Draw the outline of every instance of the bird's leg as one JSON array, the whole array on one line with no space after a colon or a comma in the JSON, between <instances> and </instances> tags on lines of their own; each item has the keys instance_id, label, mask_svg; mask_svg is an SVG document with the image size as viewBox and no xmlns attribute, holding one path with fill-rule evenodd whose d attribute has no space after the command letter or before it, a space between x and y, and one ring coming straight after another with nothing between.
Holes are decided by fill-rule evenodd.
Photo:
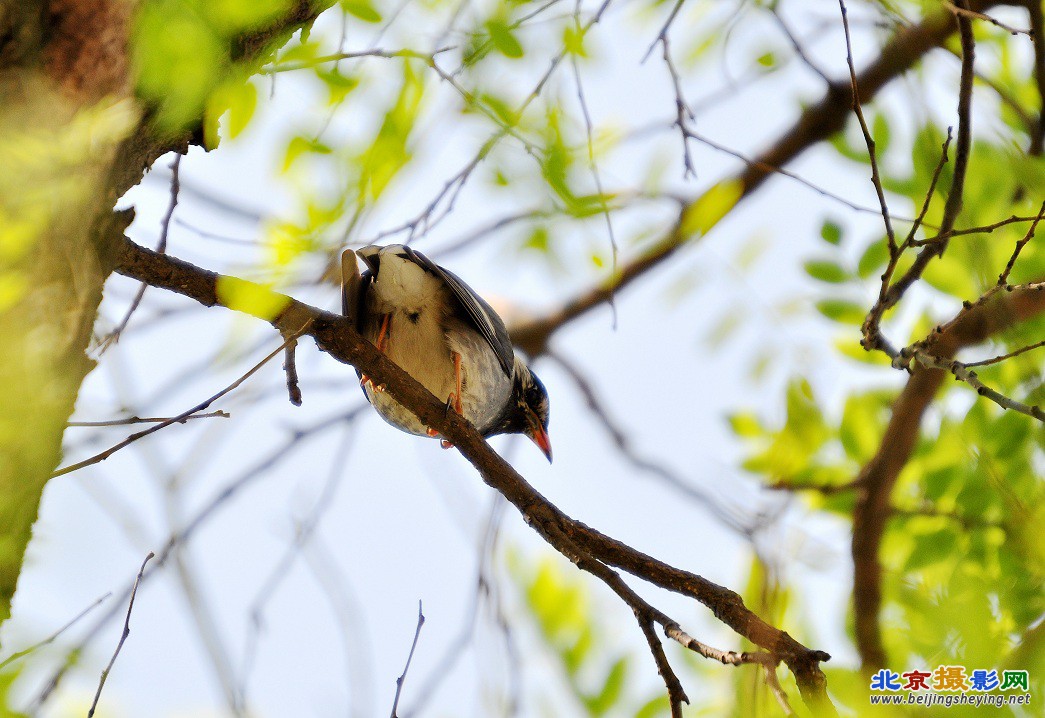
<instances>
[{"instance_id":1,"label":"bird's leg","mask_svg":"<svg viewBox=\"0 0 1045 718\"><path fill-rule=\"evenodd\" d=\"M391 314L387 313L383 315L382 322L375 345L378 350L387 353L388 331L389 333Z\"/></svg>"},{"instance_id":2,"label":"bird's leg","mask_svg":"<svg viewBox=\"0 0 1045 718\"><path fill-rule=\"evenodd\" d=\"M451 354L454 365L455 385L456 391L451 393L448 398L446 404L447 413L451 407L460 415L463 415L462 392L461 354L452 351ZM439 442L443 449L449 449L453 447L452 443L444 439Z\"/></svg>"},{"instance_id":3,"label":"bird's leg","mask_svg":"<svg viewBox=\"0 0 1045 718\"><path fill-rule=\"evenodd\" d=\"M459 414L463 412L462 398L461 354L452 351L451 355L453 359L456 391L451 393L447 400L445 408L447 412L452 408ZM441 439L440 444L443 449L449 449L453 447L452 443L445 439ZM428 436L435 437L439 435L439 431L427 427L426 432Z\"/></svg>"},{"instance_id":4,"label":"bird's leg","mask_svg":"<svg viewBox=\"0 0 1045 718\"><path fill-rule=\"evenodd\" d=\"M447 404L447 409L452 405L454 409L459 415L463 415L462 396L462 390L461 355L456 352L451 352L454 365L454 370L456 391L448 397Z\"/></svg>"},{"instance_id":5,"label":"bird's leg","mask_svg":"<svg viewBox=\"0 0 1045 718\"><path fill-rule=\"evenodd\" d=\"M381 352L387 353L388 340L391 316L390 312L383 315L381 326L374 346ZM374 386L370 378L364 374L361 378L360 382L361 386L370 384L376 392L383 392L385 389L384 385Z\"/></svg>"}]
</instances>

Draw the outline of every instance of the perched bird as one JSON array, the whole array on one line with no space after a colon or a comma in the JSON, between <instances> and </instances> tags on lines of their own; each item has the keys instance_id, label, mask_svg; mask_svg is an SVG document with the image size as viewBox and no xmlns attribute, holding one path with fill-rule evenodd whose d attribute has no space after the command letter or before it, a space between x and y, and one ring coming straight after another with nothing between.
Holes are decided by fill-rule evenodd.
<instances>
[{"instance_id":1,"label":"perched bird","mask_svg":"<svg viewBox=\"0 0 1045 718\"><path fill-rule=\"evenodd\" d=\"M552 454L548 435L549 403L547 392L539 379L515 353L504 323L492 308L461 279L417 251L403 245L367 246L355 252L347 249L342 256L342 309L359 333L435 395L447 398L447 404L474 425L484 437L515 432L529 437L551 462ZM410 434L434 436L439 435L357 370L365 396L388 423ZM360 275L356 256L368 267ZM444 449L451 445L443 439Z\"/></svg>"}]
</instances>

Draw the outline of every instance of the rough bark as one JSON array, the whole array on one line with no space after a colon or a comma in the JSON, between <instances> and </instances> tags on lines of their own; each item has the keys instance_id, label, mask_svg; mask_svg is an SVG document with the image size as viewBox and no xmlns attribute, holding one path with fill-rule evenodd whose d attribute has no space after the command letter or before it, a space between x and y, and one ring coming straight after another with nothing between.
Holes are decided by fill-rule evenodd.
<instances>
[{"instance_id":1,"label":"rough bark","mask_svg":"<svg viewBox=\"0 0 1045 718\"><path fill-rule=\"evenodd\" d=\"M136 3L131 0L6 0L0 3L0 624L9 616L12 600L44 487L61 458L61 438L82 382L95 364L87 355L104 283L113 268L113 259L98 238L122 231L131 217L113 212L114 202L140 180L145 170L162 154L186 149L186 136L157 135L149 125L149 108L135 97L129 50ZM312 17L329 2L301 0L271 26L240 39L235 54L246 60Z\"/></svg>"}]
</instances>

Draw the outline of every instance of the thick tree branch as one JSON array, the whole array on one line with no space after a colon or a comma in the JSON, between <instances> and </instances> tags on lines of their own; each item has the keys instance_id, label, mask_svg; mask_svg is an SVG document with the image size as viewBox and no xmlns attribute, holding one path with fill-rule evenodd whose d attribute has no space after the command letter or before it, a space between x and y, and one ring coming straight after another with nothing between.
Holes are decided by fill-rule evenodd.
<instances>
[{"instance_id":1,"label":"thick tree branch","mask_svg":"<svg viewBox=\"0 0 1045 718\"><path fill-rule=\"evenodd\" d=\"M655 585L694 598L711 609L717 618L791 668L805 701L818 711L831 715L835 712L826 694L826 680L818 665L830 657L824 652L807 648L785 633L763 621L746 607L739 595L698 575L668 565L567 516L543 496L494 451L470 424L455 412L446 412L445 401L434 396L353 330L342 318L270 291L271 298L282 301L284 308L275 318L240 306L241 310L268 321L281 332L296 331L305 325L321 350L367 374L377 384L384 384L390 397L411 408L421 421L446 437L479 472L485 482L508 499L543 538L580 567L604 579L614 573L609 567L618 568ZM207 306L224 305L219 295L219 280L240 282L261 293L268 290L241 280L221 279L217 274L166 255L160 255L121 237L116 240L116 271L124 275L187 296ZM621 586L610 578L610 587L617 591Z\"/></svg>"}]
</instances>

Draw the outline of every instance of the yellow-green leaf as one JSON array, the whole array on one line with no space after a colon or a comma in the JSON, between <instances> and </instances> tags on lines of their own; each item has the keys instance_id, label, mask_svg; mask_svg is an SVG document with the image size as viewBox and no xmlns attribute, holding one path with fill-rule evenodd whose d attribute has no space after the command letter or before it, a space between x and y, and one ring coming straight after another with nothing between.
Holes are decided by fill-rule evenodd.
<instances>
[{"instance_id":1,"label":"yellow-green leaf","mask_svg":"<svg viewBox=\"0 0 1045 718\"><path fill-rule=\"evenodd\" d=\"M836 262L828 260L811 260L804 263L804 268L807 274L817 280L828 283L842 283L848 280L850 276L848 272Z\"/></svg>"},{"instance_id":2,"label":"yellow-green leaf","mask_svg":"<svg viewBox=\"0 0 1045 718\"><path fill-rule=\"evenodd\" d=\"M489 34L494 47L502 54L513 59L522 57L524 53L522 46L512 32L508 24L502 19L495 18L488 21L485 26Z\"/></svg>"},{"instance_id":3,"label":"yellow-green leaf","mask_svg":"<svg viewBox=\"0 0 1045 718\"><path fill-rule=\"evenodd\" d=\"M243 312L270 322L289 304L289 298L273 291L270 287L229 276L220 276L217 281L216 293L220 302L232 310Z\"/></svg>"},{"instance_id":4,"label":"yellow-green leaf","mask_svg":"<svg viewBox=\"0 0 1045 718\"><path fill-rule=\"evenodd\" d=\"M867 310L861 305L851 301L838 299L826 299L816 302L816 309L824 316L834 321L858 325L862 323Z\"/></svg>"},{"instance_id":5,"label":"yellow-green leaf","mask_svg":"<svg viewBox=\"0 0 1045 718\"><path fill-rule=\"evenodd\" d=\"M341 7L348 13L365 22L372 23L376 23L381 22L382 16L373 6L368 0L341 0Z\"/></svg>"},{"instance_id":6,"label":"yellow-green leaf","mask_svg":"<svg viewBox=\"0 0 1045 718\"><path fill-rule=\"evenodd\" d=\"M743 194L743 182L737 179L732 179L717 183L710 188L688 207L683 216L680 226L680 232L686 239L704 235L732 210Z\"/></svg>"}]
</instances>

